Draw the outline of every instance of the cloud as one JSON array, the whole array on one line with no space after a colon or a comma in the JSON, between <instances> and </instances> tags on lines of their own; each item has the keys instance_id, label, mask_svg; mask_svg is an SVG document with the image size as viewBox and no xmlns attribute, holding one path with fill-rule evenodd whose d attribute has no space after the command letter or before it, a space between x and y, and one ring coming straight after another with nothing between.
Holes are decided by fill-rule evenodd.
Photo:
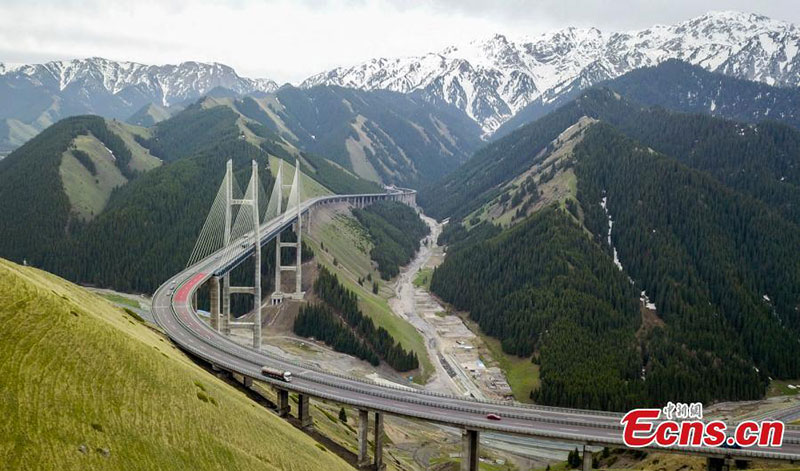
<instances>
[{"instance_id":1,"label":"cloud","mask_svg":"<svg viewBox=\"0 0 800 471\"><path fill-rule=\"evenodd\" d=\"M188 1L119 0L112 3L98 0L27 1L5 0L0 5L0 62L41 62L46 60L96 56L154 64L175 63L189 60L221 62L233 66L241 75L296 82L311 74L339 65L347 65L372 58L419 54L497 32L514 35L533 34L568 25L595 26L608 30L645 27L657 22L669 23L698 15L710 8L753 8L743 1L703 2L681 0L638 2L624 0L612 3L583 0L498 1L448 0L417 2L382 0L238 0L226 1L212 0ZM790 1L759 4L760 12L779 19L798 20L784 15L798 15Z\"/></svg>"}]
</instances>

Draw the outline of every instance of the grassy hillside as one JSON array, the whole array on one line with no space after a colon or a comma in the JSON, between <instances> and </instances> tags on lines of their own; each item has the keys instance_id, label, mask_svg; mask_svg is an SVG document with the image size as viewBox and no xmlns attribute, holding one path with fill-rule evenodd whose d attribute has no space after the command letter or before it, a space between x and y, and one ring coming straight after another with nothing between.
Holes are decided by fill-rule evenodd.
<instances>
[{"instance_id":1,"label":"grassy hillside","mask_svg":"<svg viewBox=\"0 0 800 471\"><path fill-rule=\"evenodd\" d=\"M78 136L74 139L69 150L65 151L62 157L59 171L63 188L70 202L71 212L84 221L91 219L102 211L114 189L125 184L127 180L115 165L113 157L100 141L92 134Z\"/></svg>"},{"instance_id":2,"label":"grassy hillside","mask_svg":"<svg viewBox=\"0 0 800 471\"><path fill-rule=\"evenodd\" d=\"M71 212L83 221L92 219L103 211L113 190L126 184L130 179L161 165L161 160L150 154L149 150L140 145L137 140L149 135L147 130L113 120L105 120L105 128L119 138L118 147L129 153L127 167L120 167L117 162L117 157L107 144L90 132L76 136L62 156L59 170L63 188L70 202Z\"/></svg>"},{"instance_id":3,"label":"grassy hillside","mask_svg":"<svg viewBox=\"0 0 800 471\"><path fill-rule=\"evenodd\" d=\"M161 469L292 470L345 470L351 468L303 434L192 363L164 337L101 298L52 275L0 259L0 387L3 391L0 401L2 417L0 449L5 469L80 470Z\"/></svg>"},{"instance_id":4,"label":"grassy hillside","mask_svg":"<svg viewBox=\"0 0 800 471\"><path fill-rule=\"evenodd\" d=\"M280 158L293 165L298 158L303 172L334 193L354 193L379 191L380 187L374 183L361 178L352 172L324 157L300 150L283 134L279 136L269 127L254 119L252 110L241 106L242 101L226 97L217 98L207 97L170 119L159 124L153 131L154 136L146 142L167 157L189 156L220 141L236 139L242 140L272 156ZM253 99L245 98L244 103L256 103Z\"/></svg>"},{"instance_id":5,"label":"grassy hillside","mask_svg":"<svg viewBox=\"0 0 800 471\"><path fill-rule=\"evenodd\" d=\"M142 146L138 141L149 137L151 131L145 128L130 124L123 123L117 120L106 120L107 127L121 138L131 153L131 159L129 164L132 170L140 172L146 172L161 165L161 160L150 153L149 149Z\"/></svg>"},{"instance_id":6,"label":"grassy hillside","mask_svg":"<svg viewBox=\"0 0 800 471\"><path fill-rule=\"evenodd\" d=\"M583 118L574 125L569 127L552 142L549 152L544 152L535 158L528 169L507 182L498 187L497 195L463 218L466 226L471 228L483 222L507 227L523 220L530 214L554 203L562 207L575 202L577 197L577 181L574 170L568 164L574 148L582 141L585 131L595 121L590 118Z\"/></svg>"},{"instance_id":7,"label":"grassy hillside","mask_svg":"<svg viewBox=\"0 0 800 471\"><path fill-rule=\"evenodd\" d=\"M0 119L0 136L7 136L0 143L0 153L6 153L11 151L23 144L36 135L40 130L36 127L22 122L16 119L8 118L4 119Z\"/></svg>"}]
</instances>

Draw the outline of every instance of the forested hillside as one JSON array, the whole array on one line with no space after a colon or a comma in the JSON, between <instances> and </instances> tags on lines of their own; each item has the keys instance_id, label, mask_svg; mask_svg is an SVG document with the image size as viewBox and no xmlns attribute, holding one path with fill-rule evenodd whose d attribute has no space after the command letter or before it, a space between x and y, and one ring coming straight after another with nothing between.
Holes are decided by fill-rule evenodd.
<instances>
[{"instance_id":1,"label":"forested hillside","mask_svg":"<svg viewBox=\"0 0 800 471\"><path fill-rule=\"evenodd\" d=\"M598 202L606 197L608 214L614 221L613 240L626 271L650 297L679 343L718 352L720 359L750 357L759 368L774 377L796 377L800 375L800 345L797 341L800 319L797 309L800 301L800 227L761 202L725 187L702 172L690 170L675 160L653 154L633 141L612 131L609 126L600 125L590 130L590 134L575 151L579 198L586 211L586 226L601 240L608 232L607 216Z\"/></svg>"},{"instance_id":2,"label":"forested hillside","mask_svg":"<svg viewBox=\"0 0 800 471\"><path fill-rule=\"evenodd\" d=\"M258 122L303 150L326 156L359 176L373 181L415 186L423 182L430 182L454 170L480 145L481 128L459 109L446 104L433 104L420 97L381 90L367 91L331 86L319 86L306 89L286 86L264 98L246 97L236 102L237 111Z\"/></svg>"},{"instance_id":3,"label":"forested hillside","mask_svg":"<svg viewBox=\"0 0 800 471\"><path fill-rule=\"evenodd\" d=\"M621 410L634 405L641 396L642 384L638 380L641 362L634 335L641 322L636 290L599 246L593 242L566 211L551 207L537 213L524 223L498 236L448 255L444 263L435 270L431 285L432 291L459 309L468 311L486 333L502 340L503 351L528 358L535 350L541 361L540 377L542 385L536 396L537 400L550 404Z\"/></svg>"},{"instance_id":4,"label":"forested hillside","mask_svg":"<svg viewBox=\"0 0 800 471\"><path fill-rule=\"evenodd\" d=\"M113 196L106 211L88 225L77 230L72 238L58 245L58 257L45 265L65 277L100 286L106 286L129 292L152 292L162 282L186 264L224 175L227 158L233 159L236 179L243 185L250 179L251 160L256 159L261 170L267 168L268 158L265 153L243 141L226 140L192 157L178 160L118 190ZM262 170L259 175L263 186L270 192L273 182L270 172ZM271 263L271 256L264 262Z\"/></svg>"},{"instance_id":5,"label":"forested hillside","mask_svg":"<svg viewBox=\"0 0 800 471\"><path fill-rule=\"evenodd\" d=\"M548 115L481 149L460 169L436 184L421 190L418 200L428 213L438 218L450 217L461 218L498 195L498 185L514 178L538 162L545 160L555 147L554 141L560 133L584 116L607 122L654 150L673 156L688 165L708 172L728 186L744 192L778 209L793 221L800 222L800 165L800 131L786 125L772 122L749 125L698 114L686 114L641 106L608 89L595 89L583 93L579 98Z\"/></svg>"},{"instance_id":6,"label":"forested hillside","mask_svg":"<svg viewBox=\"0 0 800 471\"><path fill-rule=\"evenodd\" d=\"M785 208L774 208L750 185L722 180L723 159L713 160L714 153L704 151L701 133L718 140L730 124L704 117L690 117L683 129L670 113L645 110L637 115L642 125L641 136L661 116L663 136L688 136L692 145L673 146L677 159L661 155L606 124L593 124L575 148L569 164L576 173L579 208L545 209L498 235L486 228L471 236L457 225L442 238L460 243L433 275L432 290L457 308L467 310L486 332L501 339L504 351L540 360L541 388L532 396L539 402L561 405L623 409L638 405L663 403L668 400L701 401L756 398L764 394L768 378L793 378L800 375L800 346L796 341L800 326L800 256L794 248L800 244L800 228ZM760 133L735 133L727 155L737 155L733 143L753 143L750 153L766 142L786 143L759 126ZM691 168L682 162L702 164L717 175ZM516 149L519 142L502 142L501 150ZM745 152L738 152L740 166L748 164ZM689 133L693 124L714 124ZM621 266L615 267L615 253Z\"/></svg>"},{"instance_id":7,"label":"forested hillside","mask_svg":"<svg viewBox=\"0 0 800 471\"><path fill-rule=\"evenodd\" d=\"M406 351L383 327L376 327L372 319L364 315L359 308L357 295L343 286L338 280L337 276L324 267L320 267L319 275L314 284L314 292L325 304L312 304L302 308L294 324L294 332L299 335L316 338L329 344L336 350L356 356L377 366L381 359L398 371L404 372L418 368L419 364L416 354L412 351Z\"/></svg>"},{"instance_id":8,"label":"forested hillside","mask_svg":"<svg viewBox=\"0 0 800 471\"><path fill-rule=\"evenodd\" d=\"M66 119L54 125L0 161L0 255L18 261L26 259L38 264L50 253L54 242L69 236L83 224L68 194L69 189L63 170L65 159L76 159L76 166L84 167L84 182L78 182L92 187L100 179L94 159L100 158L76 148L75 143L78 138L90 138L105 148L105 158L109 171L115 172L122 183L134 179L140 175L130 149L119 135L111 129L104 119L96 116L81 116ZM84 188L76 191L83 192L89 191ZM78 183L72 180L68 183Z\"/></svg>"},{"instance_id":9,"label":"forested hillside","mask_svg":"<svg viewBox=\"0 0 800 471\"><path fill-rule=\"evenodd\" d=\"M430 232L429 228L420 218L414 209L402 203L390 201L380 201L361 209L354 209L353 214L367 231L373 244L370 254L371 259L376 262L382 278L387 280L397 275L400 267L408 263L417 251L421 239Z\"/></svg>"}]
</instances>

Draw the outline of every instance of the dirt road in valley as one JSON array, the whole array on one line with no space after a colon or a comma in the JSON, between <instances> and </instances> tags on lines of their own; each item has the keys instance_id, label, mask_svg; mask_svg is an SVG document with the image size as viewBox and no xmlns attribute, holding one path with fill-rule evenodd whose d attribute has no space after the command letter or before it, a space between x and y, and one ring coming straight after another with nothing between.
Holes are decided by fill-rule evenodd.
<instances>
[{"instance_id":1,"label":"dirt road in valley","mask_svg":"<svg viewBox=\"0 0 800 471\"><path fill-rule=\"evenodd\" d=\"M464 324L458 316L447 314L445 308L424 288L414 286L414 281L421 269L433 267L443 259L443 249L434 244L442 230L442 225L433 219L421 214L421 216L431 230L430 236L422 242L415 258L402 271L394 284L395 296L389 300L389 305L394 312L414 326L424 338L427 351L435 370L425 386L427 390L458 395L469 395L482 399L493 398L489 391L484 391L482 382L475 378L465 369L465 365L482 365L478 357L477 351L472 351L476 337Z\"/></svg>"}]
</instances>

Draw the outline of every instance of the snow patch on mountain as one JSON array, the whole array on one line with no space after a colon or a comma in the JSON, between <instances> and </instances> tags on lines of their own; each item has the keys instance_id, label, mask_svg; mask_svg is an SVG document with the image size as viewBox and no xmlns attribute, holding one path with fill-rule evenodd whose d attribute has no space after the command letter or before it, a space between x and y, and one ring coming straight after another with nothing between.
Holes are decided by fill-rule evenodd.
<instances>
[{"instance_id":1,"label":"snow patch on mountain","mask_svg":"<svg viewBox=\"0 0 800 471\"><path fill-rule=\"evenodd\" d=\"M0 75L13 71L23 66L23 64L7 63L0 63Z\"/></svg>"},{"instance_id":2,"label":"snow patch on mountain","mask_svg":"<svg viewBox=\"0 0 800 471\"><path fill-rule=\"evenodd\" d=\"M619 258L617 250L612 241L612 236L613 220L609 212L607 205L607 196L603 196L600 204L604 211L607 217L608 223L607 242L613 252L613 261L614 263L620 271L623 271L623 267Z\"/></svg>"},{"instance_id":3,"label":"snow patch on mountain","mask_svg":"<svg viewBox=\"0 0 800 471\"><path fill-rule=\"evenodd\" d=\"M800 86L800 31L795 25L754 14L723 11L710 13L673 25L659 25L637 31L606 33L594 28L581 29L572 27L535 36L513 39L498 34L488 38L446 48L441 51L407 58L377 58L349 67L341 67L314 75L305 80L300 86L335 85L369 90L386 89L407 93L420 90L431 101L443 100L463 110L489 134L526 105L540 98L545 104L572 90L586 88L600 81L613 78L637 68L656 65L668 59L675 58L735 77L759 81L772 85Z\"/></svg>"}]
</instances>

